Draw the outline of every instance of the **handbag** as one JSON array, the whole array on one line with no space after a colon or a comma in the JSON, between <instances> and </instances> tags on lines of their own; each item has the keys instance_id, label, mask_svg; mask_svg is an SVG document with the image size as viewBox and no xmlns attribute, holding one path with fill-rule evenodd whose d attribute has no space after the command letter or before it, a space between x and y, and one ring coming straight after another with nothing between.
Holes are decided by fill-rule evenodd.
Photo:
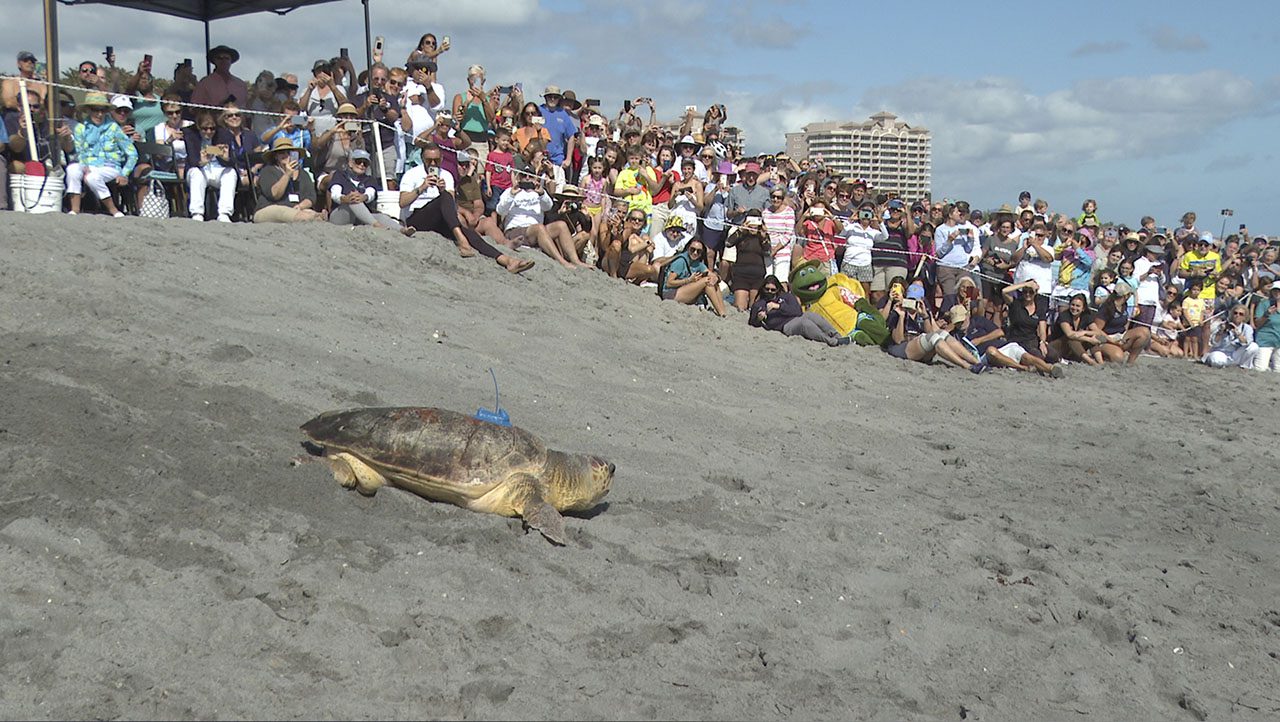
<instances>
[{"instance_id":1,"label":"handbag","mask_svg":"<svg viewBox=\"0 0 1280 722\"><path fill-rule=\"evenodd\" d=\"M170 204L165 187L159 180L151 179L149 183L149 192L143 199L138 211L139 217L158 219L169 219L171 214Z\"/></svg>"}]
</instances>

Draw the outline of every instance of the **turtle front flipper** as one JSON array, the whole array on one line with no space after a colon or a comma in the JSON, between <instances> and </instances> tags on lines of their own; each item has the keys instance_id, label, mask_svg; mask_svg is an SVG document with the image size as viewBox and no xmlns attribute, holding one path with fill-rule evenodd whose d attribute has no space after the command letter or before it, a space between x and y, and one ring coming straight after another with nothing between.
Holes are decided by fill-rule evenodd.
<instances>
[{"instance_id":1,"label":"turtle front flipper","mask_svg":"<svg viewBox=\"0 0 1280 722\"><path fill-rule=\"evenodd\" d=\"M547 540L559 545L567 545L568 541L563 518L557 509L544 498L542 483L538 477L527 473L515 473L487 494L467 504L471 510L509 516L520 516L527 527L540 532Z\"/></svg>"},{"instance_id":2,"label":"turtle front flipper","mask_svg":"<svg viewBox=\"0 0 1280 722\"><path fill-rule=\"evenodd\" d=\"M387 483L385 478L375 470L351 454L344 452L340 452L324 458L325 463L330 467L336 480L345 488L355 488L364 496L373 496L379 488Z\"/></svg>"}]
</instances>

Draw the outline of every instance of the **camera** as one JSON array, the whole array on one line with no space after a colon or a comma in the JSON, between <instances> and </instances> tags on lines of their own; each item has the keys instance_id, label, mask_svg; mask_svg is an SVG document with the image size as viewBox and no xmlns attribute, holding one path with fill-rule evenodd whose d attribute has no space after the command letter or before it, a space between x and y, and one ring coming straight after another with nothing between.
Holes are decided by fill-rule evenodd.
<instances>
[{"instance_id":1,"label":"camera","mask_svg":"<svg viewBox=\"0 0 1280 722\"><path fill-rule=\"evenodd\" d=\"M308 120L305 116L299 115L291 117L290 122L295 127L303 127L307 125Z\"/></svg>"},{"instance_id":2,"label":"camera","mask_svg":"<svg viewBox=\"0 0 1280 722\"><path fill-rule=\"evenodd\" d=\"M564 206L565 210L569 212L575 212L579 211L581 207L580 202L573 201L567 202Z\"/></svg>"},{"instance_id":3,"label":"camera","mask_svg":"<svg viewBox=\"0 0 1280 722\"><path fill-rule=\"evenodd\" d=\"M917 300L912 298L907 298L902 301L902 308L907 311L914 311L918 310L919 305Z\"/></svg>"},{"instance_id":4,"label":"camera","mask_svg":"<svg viewBox=\"0 0 1280 722\"><path fill-rule=\"evenodd\" d=\"M531 180L522 180L517 183L517 187L522 190L533 190L535 183Z\"/></svg>"}]
</instances>

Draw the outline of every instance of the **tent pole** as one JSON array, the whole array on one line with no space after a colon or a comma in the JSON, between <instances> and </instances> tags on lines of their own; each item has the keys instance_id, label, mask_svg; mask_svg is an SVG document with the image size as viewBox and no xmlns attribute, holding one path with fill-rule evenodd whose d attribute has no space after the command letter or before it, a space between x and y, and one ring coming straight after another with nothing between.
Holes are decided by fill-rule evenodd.
<instances>
[{"instance_id":1,"label":"tent pole","mask_svg":"<svg viewBox=\"0 0 1280 722\"><path fill-rule=\"evenodd\" d=\"M362 0L364 16L364 21L366 45L366 49L367 71L371 74L373 59L372 54L371 31L369 0ZM358 86L358 82L352 84Z\"/></svg>"},{"instance_id":2,"label":"tent pole","mask_svg":"<svg viewBox=\"0 0 1280 722\"><path fill-rule=\"evenodd\" d=\"M211 47L210 36L210 25L206 14L206 17L203 22L204 26L204 37L206 65L206 76L212 74L212 67L209 58L209 51Z\"/></svg>"},{"instance_id":3,"label":"tent pole","mask_svg":"<svg viewBox=\"0 0 1280 722\"><path fill-rule=\"evenodd\" d=\"M45 47L46 61L46 79L51 82L61 82L58 49L58 37L56 0L44 0ZM45 98L47 118L50 125L50 160L54 168L59 167L61 150L57 134L57 123L60 116L59 89L52 86L46 86ZM34 132L30 146L34 147ZM24 103L26 98L24 92L23 97Z\"/></svg>"}]
</instances>

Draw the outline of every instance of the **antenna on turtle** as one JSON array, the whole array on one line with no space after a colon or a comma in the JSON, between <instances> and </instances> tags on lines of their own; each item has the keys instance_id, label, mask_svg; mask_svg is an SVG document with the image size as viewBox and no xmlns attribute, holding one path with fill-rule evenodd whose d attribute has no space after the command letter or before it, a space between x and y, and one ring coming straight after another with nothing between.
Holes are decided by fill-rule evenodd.
<instances>
[{"instance_id":1,"label":"antenna on turtle","mask_svg":"<svg viewBox=\"0 0 1280 722\"><path fill-rule=\"evenodd\" d=\"M491 366L490 371L495 387L495 407L492 411L483 407L478 410L475 415L476 419L497 425L508 427L512 425L507 411L502 408L500 404L499 388L495 373Z\"/></svg>"}]
</instances>

